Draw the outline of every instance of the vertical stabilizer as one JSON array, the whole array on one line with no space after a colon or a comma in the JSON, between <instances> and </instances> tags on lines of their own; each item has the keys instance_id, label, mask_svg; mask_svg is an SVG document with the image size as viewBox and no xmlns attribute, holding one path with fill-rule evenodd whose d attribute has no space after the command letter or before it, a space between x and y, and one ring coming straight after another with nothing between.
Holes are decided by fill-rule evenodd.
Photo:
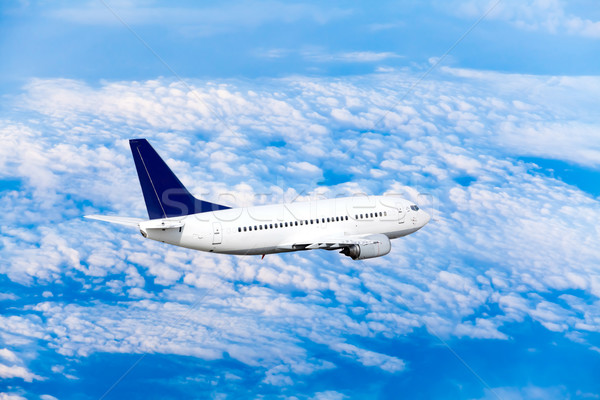
<instances>
[{"instance_id":1,"label":"vertical stabilizer","mask_svg":"<svg viewBox=\"0 0 600 400\"><path fill-rule=\"evenodd\" d=\"M225 206L196 199L184 186L149 143L146 139L131 139L130 144L144 198L150 219L154 219L181 216L231 208Z\"/></svg>"}]
</instances>

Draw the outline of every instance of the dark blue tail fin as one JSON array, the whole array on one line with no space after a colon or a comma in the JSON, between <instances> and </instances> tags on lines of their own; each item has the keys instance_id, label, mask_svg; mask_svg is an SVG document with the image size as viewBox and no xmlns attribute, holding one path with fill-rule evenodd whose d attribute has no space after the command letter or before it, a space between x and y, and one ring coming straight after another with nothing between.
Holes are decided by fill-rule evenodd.
<instances>
[{"instance_id":1,"label":"dark blue tail fin","mask_svg":"<svg viewBox=\"0 0 600 400\"><path fill-rule=\"evenodd\" d=\"M204 201L194 198L153 148L146 139L131 139L130 144L140 183L150 219L182 216L187 215L231 208L225 206Z\"/></svg>"}]
</instances>

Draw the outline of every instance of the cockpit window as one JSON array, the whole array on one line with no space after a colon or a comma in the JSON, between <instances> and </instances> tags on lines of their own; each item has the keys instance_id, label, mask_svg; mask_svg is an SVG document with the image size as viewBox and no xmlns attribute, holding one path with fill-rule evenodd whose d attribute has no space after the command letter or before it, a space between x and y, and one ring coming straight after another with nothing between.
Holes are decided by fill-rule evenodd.
<instances>
[{"instance_id":1,"label":"cockpit window","mask_svg":"<svg viewBox=\"0 0 600 400\"><path fill-rule=\"evenodd\" d=\"M419 207L415 205L411 205L410 208L414 211L418 211L419 209Z\"/></svg>"}]
</instances>

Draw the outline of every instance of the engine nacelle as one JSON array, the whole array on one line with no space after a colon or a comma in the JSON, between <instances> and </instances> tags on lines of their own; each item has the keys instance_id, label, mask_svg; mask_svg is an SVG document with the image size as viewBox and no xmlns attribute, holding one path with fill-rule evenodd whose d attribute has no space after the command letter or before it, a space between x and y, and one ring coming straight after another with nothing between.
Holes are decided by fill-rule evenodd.
<instances>
[{"instance_id":1,"label":"engine nacelle","mask_svg":"<svg viewBox=\"0 0 600 400\"><path fill-rule=\"evenodd\" d=\"M388 237L382 234L375 234L364 238L375 241L375 243L370 243L365 245L361 244L353 244L343 249L341 253L354 259L352 260L373 258L383 256L389 253L391 249L391 243Z\"/></svg>"}]
</instances>

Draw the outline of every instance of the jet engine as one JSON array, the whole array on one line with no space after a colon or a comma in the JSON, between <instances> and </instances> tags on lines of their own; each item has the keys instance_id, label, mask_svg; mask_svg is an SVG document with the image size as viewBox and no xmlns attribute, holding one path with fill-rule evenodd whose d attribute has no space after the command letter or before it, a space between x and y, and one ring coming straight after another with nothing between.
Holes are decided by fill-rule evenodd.
<instances>
[{"instance_id":1,"label":"jet engine","mask_svg":"<svg viewBox=\"0 0 600 400\"><path fill-rule=\"evenodd\" d=\"M386 235L380 234L374 234L363 238L372 242L361 244L352 244L347 247L344 247L340 253L350 257L354 260L373 258L383 256L389 253L391 249L391 244L389 239Z\"/></svg>"}]
</instances>

